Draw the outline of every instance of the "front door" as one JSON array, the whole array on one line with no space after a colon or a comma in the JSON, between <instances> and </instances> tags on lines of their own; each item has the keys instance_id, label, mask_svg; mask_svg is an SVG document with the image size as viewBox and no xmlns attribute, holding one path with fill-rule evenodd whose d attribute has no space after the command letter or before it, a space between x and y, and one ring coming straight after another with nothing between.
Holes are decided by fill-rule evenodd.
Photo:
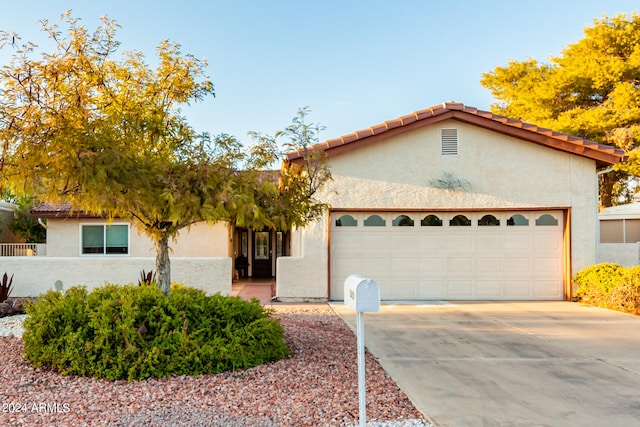
<instances>
[{"instance_id":1,"label":"front door","mask_svg":"<svg viewBox=\"0 0 640 427\"><path fill-rule=\"evenodd\" d=\"M252 276L258 278L272 278L272 251L271 246L270 231L254 231L253 248L253 263Z\"/></svg>"}]
</instances>

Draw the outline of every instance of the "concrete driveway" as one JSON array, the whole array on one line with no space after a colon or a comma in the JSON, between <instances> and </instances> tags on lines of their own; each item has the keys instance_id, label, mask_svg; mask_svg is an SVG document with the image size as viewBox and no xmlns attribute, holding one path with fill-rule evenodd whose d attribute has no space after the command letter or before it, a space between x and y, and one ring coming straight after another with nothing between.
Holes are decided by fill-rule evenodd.
<instances>
[{"instance_id":1,"label":"concrete driveway","mask_svg":"<svg viewBox=\"0 0 640 427\"><path fill-rule=\"evenodd\" d=\"M380 313L365 313L365 344L399 386L436 427L502 426L506 427L535 426L581 427L596 426L619 427L640 426L640 317L603 309L586 307L570 302L465 302L437 303L411 305L383 305ZM332 307L355 331L355 312L341 303Z\"/></svg>"}]
</instances>

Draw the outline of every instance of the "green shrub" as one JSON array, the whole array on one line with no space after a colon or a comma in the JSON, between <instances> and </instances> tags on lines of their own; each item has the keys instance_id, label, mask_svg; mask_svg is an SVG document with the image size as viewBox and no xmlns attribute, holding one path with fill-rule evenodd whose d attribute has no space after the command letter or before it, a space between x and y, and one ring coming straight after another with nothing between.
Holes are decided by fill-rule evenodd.
<instances>
[{"instance_id":1,"label":"green shrub","mask_svg":"<svg viewBox=\"0 0 640 427\"><path fill-rule=\"evenodd\" d=\"M284 343L284 332L278 320L271 317L256 300L246 301L239 298L218 295L208 296L200 290L183 286L174 286L167 297L154 286L123 286L108 284L89 292L83 287L73 287L63 293L51 291L39 297L27 307L28 316L24 323L25 331L23 337L26 358L36 367L49 367L63 374L91 376L98 378L133 380L174 375L194 375L246 368L285 357L290 352Z\"/></svg>"},{"instance_id":2,"label":"green shrub","mask_svg":"<svg viewBox=\"0 0 640 427\"><path fill-rule=\"evenodd\" d=\"M640 286L637 284L628 283L617 287L611 291L607 299L606 307L609 308L633 314L640 315Z\"/></svg>"},{"instance_id":3,"label":"green shrub","mask_svg":"<svg viewBox=\"0 0 640 427\"><path fill-rule=\"evenodd\" d=\"M606 297L611 290L629 281L629 269L613 263L601 263L586 268L576 274L573 280L574 285L577 285L575 296L584 302L594 301L598 301Z\"/></svg>"},{"instance_id":4,"label":"green shrub","mask_svg":"<svg viewBox=\"0 0 640 427\"><path fill-rule=\"evenodd\" d=\"M626 312L634 314L640 314L640 266L629 268L610 263L603 263L588 267L576 274L573 281L577 288L575 295L579 301L588 305L597 306Z\"/></svg>"}]
</instances>

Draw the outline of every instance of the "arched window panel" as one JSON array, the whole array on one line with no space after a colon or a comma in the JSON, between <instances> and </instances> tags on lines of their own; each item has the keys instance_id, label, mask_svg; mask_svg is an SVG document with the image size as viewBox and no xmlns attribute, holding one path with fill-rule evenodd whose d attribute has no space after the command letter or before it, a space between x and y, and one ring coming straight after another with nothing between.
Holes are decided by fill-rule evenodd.
<instances>
[{"instance_id":1,"label":"arched window panel","mask_svg":"<svg viewBox=\"0 0 640 427\"><path fill-rule=\"evenodd\" d=\"M529 221L527 218L520 214L516 214L512 216L507 220L507 226L527 226L529 225Z\"/></svg>"},{"instance_id":2,"label":"arched window panel","mask_svg":"<svg viewBox=\"0 0 640 427\"><path fill-rule=\"evenodd\" d=\"M414 220L410 217L406 215L400 215L394 219L392 223L393 226L398 226L402 227L404 226L413 227L414 225Z\"/></svg>"},{"instance_id":3,"label":"arched window panel","mask_svg":"<svg viewBox=\"0 0 640 427\"><path fill-rule=\"evenodd\" d=\"M558 224L558 220L553 216L549 214L545 214L536 219L536 226L557 226Z\"/></svg>"},{"instance_id":4,"label":"arched window panel","mask_svg":"<svg viewBox=\"0 0 640 427\"><path fill-rule=\"evenodd\" d=\"M341 217L336 220L336 226L341 227L339 226L349 227L353 227L357 226L357 220L350 215L342 215Z\"/></svg>"},{"instance_id":5,"label":"arched window panel","mask_svg":"<svg viewBox=\"0 0 640 427\"><path fill-rule=\"evenodd\" d=\"M372 215L365 219L364 221L364 225L365 227L372 226L385 226L386 222L381 216L377 215Z\"/></svg>"},{"instance_id":6,"label":"arched window panel","mask_svg":"<svg viewBox=\"0 0 640 427\"><path fill-rule=\"evenodd\" d=\"M471 226L471 220L464 215L457 215L451 219L449 223L450 226Z\"/></svg>"},{"instance_id":7,"label":"arched window panel","mask_svg":"<svg viewBox=\"0 0 640 427\"><path fill-rule=\"evenodd\" d=\"M484 215L481 219L478 220L478 225L481 226L499 226L501 221L494 216L489 214L488 215Z\"/></svg>"},{"instance_id":8,"label":"arched window panel","mask_svg":"<svg viewBox=\"0 0 640 427\"><path fill-rule=\"evenodd\" d=\"M442 221L438 216L434 215L426 215L421 221L421 226L442 226L443 222Z\"/></svg>"}]
</instances>

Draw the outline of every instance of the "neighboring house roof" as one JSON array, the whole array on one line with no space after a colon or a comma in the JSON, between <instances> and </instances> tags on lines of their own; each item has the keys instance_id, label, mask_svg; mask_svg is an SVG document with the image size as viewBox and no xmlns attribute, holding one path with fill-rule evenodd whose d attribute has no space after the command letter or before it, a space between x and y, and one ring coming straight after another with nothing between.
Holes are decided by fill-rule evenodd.
<instances>
[{"instance_id":1,"label":"neighboring house roof","mask_svg":"<svg viewBox=\"0 0 640 427\"><path fill-rule=\"evenodd\" d=\"M640 218L640 203L635 202L637 203L633 203L603 208L601 212L599 212L599 217L602 219L636 219Z\"/></svg>"},{"instance_id":2,"label":"neighboring house roof","mask_svg":"<svg viewBox=\"0 0 640 427\"><path fill-rule=\"evenodd\" d=\"M42 203L30 209L30 216L40 218L67 218L71 217L76 218L98 218L101 216L90 215L81 211L72 211L70 203L62 203L58 204L48 203Z\"/></svg>"},{"instance_id":3,"label":"neighboring house roof","mask_svg":"<svg viewBox=\"0 0 640 427\"><path fill-rule=\"evenodd\" d=\"M459 103L453 102L447 102L422 110L416 111L410 114L340 137L328 140L312 146L310 150L321 150L331 156L406 132L446 120L453 119L558 150L582 156L595 160L598 167L617 163L626 159L624 151L611 146L603 145L596 142L543 128L517 120L498 115ZM286 158L288 162L300 162L304 156L303 150L288 153Z\"/></svg>"}]
</instances>

